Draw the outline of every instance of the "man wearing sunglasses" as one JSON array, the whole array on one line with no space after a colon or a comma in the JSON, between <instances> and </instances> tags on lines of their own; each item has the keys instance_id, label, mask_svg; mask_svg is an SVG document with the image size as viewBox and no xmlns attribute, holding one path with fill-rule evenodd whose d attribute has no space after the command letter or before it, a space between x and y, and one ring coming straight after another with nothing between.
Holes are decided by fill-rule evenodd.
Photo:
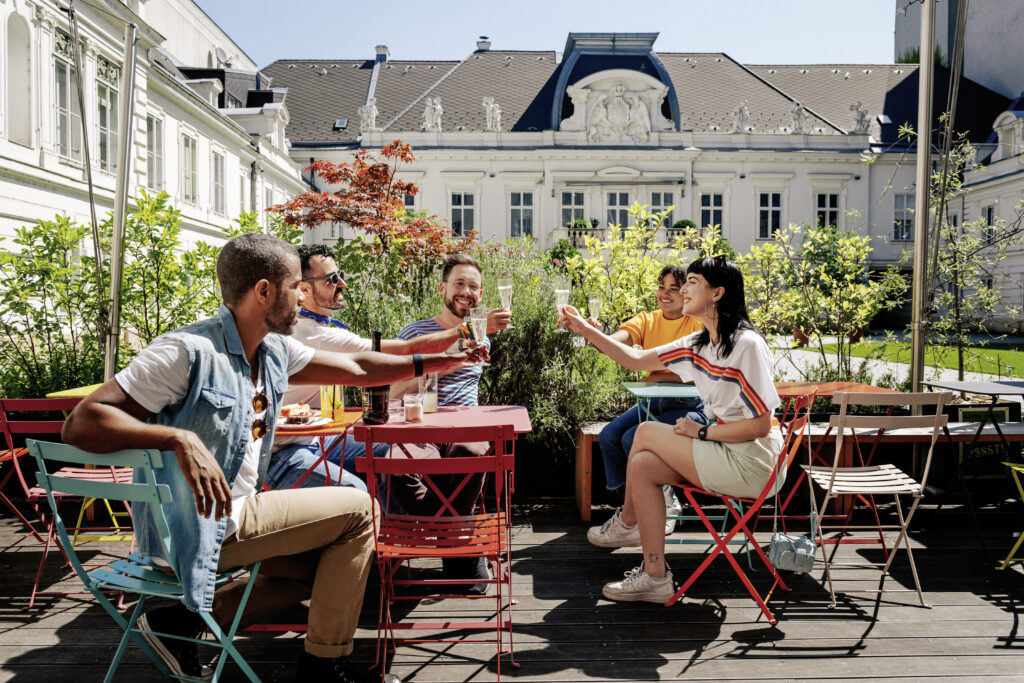
<instances>
[{"instance_id":1,"label":"man wearing sunglasses","mask_svg":"<svg viewBox=\"0 0 1024 683\"><path fill-rule=\"evenodd\" d=\"M381 678L356 669L348 662L373 552L373 503L365 493L349 487L322 487L315 490L262 492L278 412L289 378L300 383L329 383L368 386L394 383L426 372L451 370L474 358L466 353L401 356L372 353L339 354L311 349L289 337L304 299L298 255L292 246L269 235L251 234L234 238L223 247L216 266L224 304L215 316L158 337L123 370L82 401L69 416L62 431L65 442L96 453L128 448L157 448L165 452L168 466L156 471L157 483L170 487L174 503L163 505L178 563L174 568L182 581L185 605L152 610L139 619L146 641L176 675L203 680L212 672L199 662L196 645L169 636L195 637L204 627L195 612L208 610L222 627L230 624L246 583L237 581L216 589L216 573L264 560L241 622L243 626L265 620L285 607L309 599L309 625L298 667L299 681L375 681ZM159 546L146 504L133 509L140 554L153 556Z\"/></svg>"},{"instance_id":2,"label":"man wearing sunglasses","mask_svg":"<svg viewBox=\"0 0 1024 683\"><path fill-rule=\"evenodd\" d=\"M302 279L299 286L305 296L291 337L316 350L349 353L362 352L371 350L371 341L353 333L332 314L344 307L345 280L338 268L331 248L323 244L301 245L298 249ZM355 473L355 458L365 454L365 446L355 440L351 433L327 441L327 475L320 459L322 454L318 440L311 438L298 438L279 433L274 444L274 451L268 473L268 484L273 488L314 487L326 485L328 474L331 482L366 490L365 484ZM411 339L386 339L381 342L381 352L397 355L441 353L461 339L469 336L468 329L456 327ZM291 380L283 400L285 404L302 402L319 409L319 385L301 385ZM374 444L374 456L385 457L389 450L388 444ZM507 326L506 322L496 324L500 330Z\"/></svg>"}]
</instances>

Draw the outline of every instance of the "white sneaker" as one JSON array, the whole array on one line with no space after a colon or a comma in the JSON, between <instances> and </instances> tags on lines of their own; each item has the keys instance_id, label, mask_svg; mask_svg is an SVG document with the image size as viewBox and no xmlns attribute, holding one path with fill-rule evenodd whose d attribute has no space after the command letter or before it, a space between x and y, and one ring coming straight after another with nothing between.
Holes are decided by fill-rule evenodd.
<instances>
[{"instance_id":1,"label":"white sneaker","mask_svg":"<svg viewBox=\"0 0 1024 683\"><path fill-rule=\"evenodd\" d=\"M621 510L617 510L602 526L592 526L587 533L587 540L596 546L613 548L642 546L638 524L628 527L621 521Z\"/></svg>"},{"instance_id":2,"label":"white sneaker","mask_svg":"<svg viewBox=\"0 0 1024 683\"><path fill-rule=\"evenodd\" d=\"M682 506L674 492L673 487L665 485L663 489L666 507L666 513L665 536L670 535L675 529L678 520L680 523L682 520L671 519L672 517L681 515L682 511Z\"/></svg>"},{"instance_id":3,"label":"white sneaker","mask_svg":"<svg viewBox=\"0 0 1024 683\"><path fill-rule=\"evenodd\" d=\"M673 597L675 592L671 571L667 571L665 577L661 578L652 577L644 571L641 565L625 573L623 580L608 583L603 587L602 594L606 599L620 601L645 601L657 603L665 603Z\"/></svg>"}]
</instances>

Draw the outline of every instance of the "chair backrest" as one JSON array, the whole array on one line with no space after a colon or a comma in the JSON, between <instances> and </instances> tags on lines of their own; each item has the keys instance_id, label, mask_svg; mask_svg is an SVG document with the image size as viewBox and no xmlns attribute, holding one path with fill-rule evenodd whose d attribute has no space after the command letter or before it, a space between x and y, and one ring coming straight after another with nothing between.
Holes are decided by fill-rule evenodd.
<instances>
[{"instance_id":1,"label":"chair backrest","mask_svg":"<svg viewBox=\"0 0 1024 683\"><path fill-rule=\"evenodd\" d=\"M882 442L886 431L905 429L924 429L930 431L930 439L920 482L922 486L926 482L934 446L942 429L948 424L948 418L942 410L952 397L951 391L906 393L901 392L881 393L836 392L832 400L839 408L839 413L830 418L830 424L836 431L836 456L833 460L833 478L839 462L845 439L852 438L859 450L861 442L856 430L874 430L873 437L875 446ZM888 415L870 414L851 414L851 409L858 406L865 406L890 409ZM909 406L913 412L924 412L926 407L931 409L928 414L894 415L891 410L903 406Z\"/></svg>"},{"instance_id":2,"label":"chair backrest","mask_svg":"<svg viewBox=\"0 0 1024 683\"><path fill-rule=\"evenodd\" d=\"M390 443L392 448L390 457L382 458L363 455L355 459L356 470L366 474L370 496L380 500L378 488L380 480L379 475L384 477L413 474L422 476L427 487L433 490L443 500L448 499L436 515L456 514L450 503L470 481L473 475L492 473L496 508L507 511L511 489L511 477L514 471L514 427L510 425L471 427L450 427L395 425L378 425L365 428L366 453L373 453L372 443ZM490 451L486 456L419 459L405 456L403 444L485 442L490 443ZM453 491L443 491L444 487L433 480L439 475L463 475Z\"/></svg>"},{"instance_id":3,"label":"chair backrest","mask_svg":"<svg viewBox=\"0 0 1024 683\"><path fill-rule=\"evenodd\" d=\"M88 585L88 576L77 557L58 510L54 494L58 493L103 499L123 500L134 503L148 503L161 538L164 542L166 556L172 567L176 566L169 541L170 534L159 504L172 502L173 497L169 486L156 483L154 471L163 467L163 456L159 450L122 450L107 454L93 454L65 444L28 439L26 443L38 466L37 483L46 493L61 542L77 574ZM85 466L134 468L136 476L133 483L87 480L54 474L60 467L56 464L68 462Z\"/></svg>"},{"instance_id":4,"label":"chair backrest","mask_svg":"<svg viewBox=\"0 0 1024 683\"><path fill-rule=\"evenodd\" d=\"M60 434L65 421L63 417L55 418L49 413L59 413L72 410L82 399L78 398L65 398L47 399L0 399L0 431L3 435L6 448L14 452L14 435L31 435ZM30 487L22 471L17 458L13 458L16 471L23 488L27 492ZM11 413L18 413L17 419L11 420Z\"/></svg>"},{"instance_id":5,"label":"chair backrest","mask_svg":"<svg viewBox=\"0 0 1024 683\"><path fill-rule=\"evenodd\" d=\"M805 440L810 438L806 433L812 406L816 397L815 392L795 397L791 404L792 413L787 412L784 416L784 422L780 424L780 430L784 437L783 446L775 462L775 466L758 501L763 502L776 488L775 483L782 475L784 463L787 472Z\"/></svg>"}]
</instances>

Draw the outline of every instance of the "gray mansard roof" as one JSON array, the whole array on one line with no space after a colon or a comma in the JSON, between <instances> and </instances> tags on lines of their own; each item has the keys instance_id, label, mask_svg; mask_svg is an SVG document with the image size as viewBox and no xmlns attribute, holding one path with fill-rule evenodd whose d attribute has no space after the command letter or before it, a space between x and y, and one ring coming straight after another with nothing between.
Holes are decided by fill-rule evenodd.
<instances>
[{"instance_id":1,"label":"gray mansard roof","mask_svg":"<svg viewBox=\"0 0 1024 683\"><path fill-rule=\"evenodd\" d=\"M883 144L895 144L899 126L906 121L916 127L917 65L742 65L723 53L659 53L603 54L585 51L560 61L554 51L516 51L478 50L461 61L337 60L278 60L263 70L276 87L287 87L290 118L288 133L294 147L359 146L359 107L365 103L372 86L378 112L376 123L386 136L421 130L426 99L441 97L444 131L484 131L485 125L483 97L493 97L502 111L502 131L518 132L550 130L554 121L567 118L572 106L564 88L589 75L611 69L635 70L660 81L670 89L662 112L680 131L731 132L735 107L745 100L749 114L748 131L755 134L785 132L792 126L794 108L798 102L806 109L805 131L817 135L843 135L851 131L855 102L867 113L873 139ZM1010 104L1008 99L964 78L961 82L956 128L978 143L989 138L993 119ZM945 109L948 71L940 68L936 73L934 110L937 116ZM348 119L345 129L335 129L337 119ZM375 86L371 82L375 63L379 66Z\"/></svg>"}]
</instances>

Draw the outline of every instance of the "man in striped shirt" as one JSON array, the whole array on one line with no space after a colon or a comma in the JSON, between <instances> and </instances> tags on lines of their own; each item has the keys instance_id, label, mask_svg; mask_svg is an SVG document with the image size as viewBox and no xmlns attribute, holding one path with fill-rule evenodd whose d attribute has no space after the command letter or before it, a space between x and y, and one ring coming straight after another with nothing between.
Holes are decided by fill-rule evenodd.
<instances>
[{"instance_id":1,"label":"man in striped shirt","mask_svg":"<svg viewBox=\"0 0 1024 683\"><path fill-rule=\"evenodd\" d=\"M468 255L451 255L445 260L439 289L444 301L444 310L437 316L408 324L399 331L397 338L401 340L411 340L426 334L432 334L459 327L473 308L479 305L482 293L482 270L476 261ZM454 370L438 378L438 406L478 406L478 385L482 370L480 364ZM392 488L392 494L407 513L433 515L443 504L422 480ZM414 458L431 458L485 455L489 448L488 443L456 443L452 444L423 444L409 449ZM452 579L463 578L486 580L490 578L485 562L478 563L475 559L454 558L443 560L445 576ZM471 485L467 484L453 502L455 509L461 514L471 514L483 484L482 476ZM511 310L500 308L488 312L487 334L505 329L510 322ZM474 584L470 590L482 594L487 591L487 584ZM405 388L398 385L392 387L392 395L400 394ZM489 342L485 339L480 341L489 346Z\"/></svg>"}]
</instances>

